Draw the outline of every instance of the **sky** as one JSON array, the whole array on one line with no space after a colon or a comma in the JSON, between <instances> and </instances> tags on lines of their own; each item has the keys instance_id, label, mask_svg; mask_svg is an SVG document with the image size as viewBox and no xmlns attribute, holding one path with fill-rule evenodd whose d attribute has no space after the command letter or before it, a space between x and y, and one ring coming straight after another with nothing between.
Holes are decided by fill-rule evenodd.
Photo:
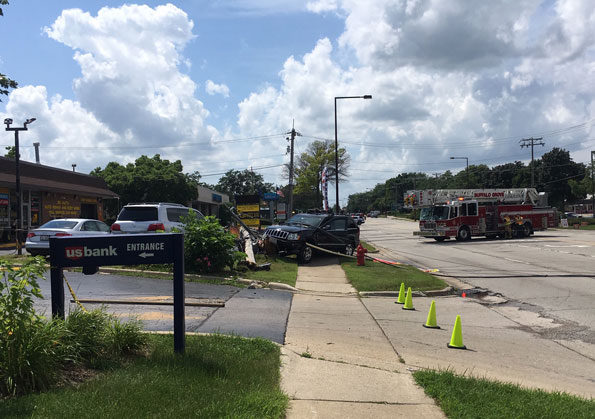
<instances>
[{"instance_id":1,"label":"sky","mask_svg":"<svg viewBox=\"0 0 595 419\"><path fill-rule=\"evenodd\" d=\"M87 173L112 161L124 164L144 155L182 161L185 173L199 172L206 183L214 184L225 171L251 169L275 185L286 185L282 165L289 161L286 138L293 125L301 135L296 138L296 153L303 153L315 139L334 139L334 97L372 95L372 100L344 99L337 101L338 144L348 150L351 160L348 180L340 185L340 205L345 206L349 194L365 191L403 172L443 173L465 170L465 159L450 160L450 156L467 157L470 165L481 164L492 166L514 161L530 161L530 149L520 147L520 139L540 136L546 145L535 147L536 159L556 146L568 150L575 162L590 162L591 150L595 150L595 3L591 0L495 0L487 2L460 0L214 0L129 3L89 0L81 1L11 0L0 20L0 72L19 82L19 87L0 99L0 120L12 117L15 126L32 117L37 119L20 138L22 159L35 161L33 143L39 141L42 164ZM1 130L0 147L14 145L14 134ZM334 185L330 185L329 204L334 205Z\"/></svg>"}]
</instances>

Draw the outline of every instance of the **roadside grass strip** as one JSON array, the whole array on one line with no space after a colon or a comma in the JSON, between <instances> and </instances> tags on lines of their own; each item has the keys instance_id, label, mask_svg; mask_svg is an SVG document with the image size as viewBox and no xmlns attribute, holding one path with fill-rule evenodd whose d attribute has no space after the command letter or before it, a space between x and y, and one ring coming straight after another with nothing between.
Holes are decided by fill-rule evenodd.
<instances>
[{"instance_id":1,"label":"roadside grass strip","mask_svg":"<svg viewBox=\"0 0 595 419\"><path fill-rule=\"evenodd\" d=\"M341 265L348 279L355 288L359 291L391 291L398 292L401 282L404 282L406 288L411 287L413 291L418 291L435 290L445 288L447 285L444 281L428 273L423 272L414 267L407 265L390 266L382 263L367 261L365 266L357 266L357 261L341 258Z\"/></svg>"},{"instance_id":2,"label":"roadside grass strip","mask_svg":"<svg viewBox=\"0 0 595 419\"><path fill-rule=\"evenodd\" d=\"M413 373L416 382L424 389L426 394L435 399L448 418L557 418L595 418L595 400L589 400L564 393L555 392L551 393L534 389L526 389L514 384L497 382L481 378L467 377L455 374L450 371L419 370Z\"/></svg>"},{"instance_id":3,"label":"roadside grass strip","mask_svg":"<svg viewBox=\"0 0 595 419\"><path fill-rule=\"evenodd\" d=\"M288 403L288 398L280 389L280 350L278 346L263 339L250 339L217 335L203 336L187 336L186 354L182 356L173 353L173 337L169 335L150 335L149 340L149 356L129 361L127 366L106 372L76 387L69 387L7 400L0 401L0 418L36 417L45 418L73 418L90 417L113 418L136 417L195 417L276 418L283 417Z\"/></svg>"},{"instance_id":4,"label":"roadside grass strip","mask_svg":"<svg viewBox=\"0 0 595 419\"><path fill-rule=\"evenodd\" d=\"M271 263L270 270L250 271L250 270L237 274L241 277L247 279L269 282L277 282L286 284L295 287L296 284L298 265L295 257L289 257L271 256L267 258L260 254L256 256L256 264Z\"/></svg>"},{"instance_id":5,"label":"roadside grass strip","mask_svg":"<svg viewBox=\"0 0 595 419\"><path fill-rule=\"evenodd\" d=\"M369 253L374 253L379 251L370 243L364 241L360 241L361 246L368 250Z\"/></svg>"}]
</instances>

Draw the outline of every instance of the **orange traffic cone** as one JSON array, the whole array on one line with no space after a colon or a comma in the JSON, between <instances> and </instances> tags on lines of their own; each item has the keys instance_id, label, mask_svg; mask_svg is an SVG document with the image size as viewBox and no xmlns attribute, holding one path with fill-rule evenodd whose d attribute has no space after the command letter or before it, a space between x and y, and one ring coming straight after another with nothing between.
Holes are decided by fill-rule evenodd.
<instances>
[{"instance_id":1,"label":"orange traffic cone","mask_svg":"<svg viewBox=\"0 0 595 419\"><path fill-rule=\"evenodd\" d=\"M411 287L408 287L407 294L405 300L404 307L403 305L402 309L407 310L415 310L412 303L412 294Z\"/></svg>"},{"instance_id":2,"label":"orange traffic cone","mask_svg":"<svg viewBox=\"0 0 595 419\"><path fill-rule=\"evenodd\" d=\"M454 349L467 349L465 345L463 345L462 329L460 315L457 315L454 326L450 342L447 346Z\"/></svg>"},{"instance_id":3,"label":"orange traffic cone","mask_svg":"<svg viewBox=\"0 0 595 419\"><path fill-rule=\"evenodd\" d=\"M435 302L436 301L432 300L427 319L426 323L423 326L427 328L440 329L440 326L437 325L436 314L435 306Z\"/></svg>"}]
</instances>

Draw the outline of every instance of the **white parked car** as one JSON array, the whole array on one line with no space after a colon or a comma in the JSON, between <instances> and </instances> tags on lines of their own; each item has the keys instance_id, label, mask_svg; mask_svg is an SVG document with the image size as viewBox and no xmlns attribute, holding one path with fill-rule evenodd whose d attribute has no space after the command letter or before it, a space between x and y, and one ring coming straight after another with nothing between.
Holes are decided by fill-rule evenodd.
<instances>
[{"instance_id":1,"label":"white parked car","mask_svg":"<svg viewBox=\"0 0 595 419\"><path fill-rule=\"evenodd\" d=\"M168 203L137 203L124 206L120 212L115 223L111 227L112 232L117 234L126 233L171 232L174 227L179 230L183 231L183 224L180 220L191 212L195 213L198 218L204 217L203 214L196 210L180 204Z\"/></svg>"},{"instance_id":2,"label":"white parked car","mask_svg":"<svg viewBox=\"0 0 595 419\"><path fill-rule=\"evenodd\" d=\"M33 256L40 255L45 255L49 254L49 237L59 237L88 235L105 235L110 234L110 227L101 221L92 219L69 218L67 219L57 219L49 221L38 228L30 231L27 236L25 246L26 250Z\"/></svg>"}]
</instances>

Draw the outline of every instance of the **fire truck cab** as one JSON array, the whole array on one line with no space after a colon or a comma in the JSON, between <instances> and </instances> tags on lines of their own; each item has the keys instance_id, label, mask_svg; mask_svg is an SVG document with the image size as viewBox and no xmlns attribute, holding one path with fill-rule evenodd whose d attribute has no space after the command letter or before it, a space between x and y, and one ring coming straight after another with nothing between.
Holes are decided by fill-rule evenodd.
<instances>
[{"instance_id":1,"label":"fire truck cab","mask_svg":"<svg viewBox=\"0 0 595 419\"><path fill-rule=\"evenodd\" d=\"M419 231L414 232L414 235L442 241L449 238L455 238L461 241L470 240L472 236L484 236L489 238L502 237L528 237L536 231L555 226L556 220L556 211L542 204L547 198L537 193L535 189L524 189L496 190L432 190L420 191L415 195L425 197L423 201L419 202L420 212Z\"/></svg>"}]
</instances>

